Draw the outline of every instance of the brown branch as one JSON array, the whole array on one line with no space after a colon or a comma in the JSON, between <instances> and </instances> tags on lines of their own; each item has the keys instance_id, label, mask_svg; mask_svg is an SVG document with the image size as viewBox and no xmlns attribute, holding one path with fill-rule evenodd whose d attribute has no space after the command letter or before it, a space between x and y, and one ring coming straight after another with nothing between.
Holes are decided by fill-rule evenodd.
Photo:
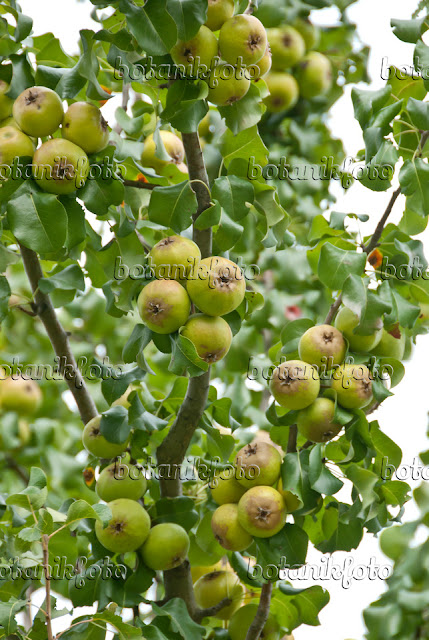
<instances>
[{"instance_id":1,"label":"brown branch","mask_svg":"<svg viewBox=\"0 0 429 640\"><path fill-rule=\"evenodd\" d=\"M72 376L66 375L66 382L77 404L82 421L86 423L97 415L97 410L72 353L70 347L68 335L60 323L48 294L42 293L39 288L39 280L44 277L39 260L35 252L20 244L21 254L26 272L30 282L36 304L37 313L45 328L55 353L63 364L62 369L73 374Z\"/></svg>"},{"instance_id":2,"label":"brown branch","mask_svg":"<svg viewBox=\"0 0 429 640\"><path fill-rule=\"evenodd\" d=\"M290 426L289 431L287 449L287 453L292 453L296 452L297 448L297 426L298 425L294 424Z\"/></svg>"},{"instance_id":3,"label":"brown branch","mask_svg":"<svg viewBox=\"0 0 429 640\"><path fill-rule=\"evenodd\" d=\"M245 640L258 640L267 621L269 614L273 586L272 582L267 582L262 585L261 595L256 614L247 632Z\"/></svg>"},{"instance_id":4,"label":"brown branch","mask_svg":"<svg viewBox=\"0 0 429 640\"><path fill-rule=\"evenodd\" d=\"M258 0L249 0L248 6L244 12L244 14L252 14L258 7Z\"/></svg>"},{"instance_id":5,"label":"brown branch","mask_svg":"<svg viewBox=\"0 0 429 640\"><path fill-rule=\"evenodd\" d=\"M47 632L48 640L53 640L52 623L51 605L50 586L50 582L51 578L49 570L49 536L45 534L42 537L43 561L43 566L45 578L46 606L46 620Z\"/></svg>"},{"instance_id":6,"label":"brown branch","mask_svg":"<svg viewBox=\"0 0 429 640\"><path fill-rule=\"evenodd\" d=\"M373 249L377 246L388 218L392 211L394 205L397 199L401 192L401 187L398 187L393 193L384 213L377 226L368 244L364 249L365 253L369 254Z\"/></svg>"},{"instance_id":7,"label":"brown branch","mask_svg":"<svg viewBox=\"0 0 429 640\"><path fill-rule=\"evenodd\" d=\"M182 495L182 484L180 478L180 469L187 450L195 430L198 426L207 402L210 380L210 370L200 376L190 378L185 398L178 412L175 420L168 434L157 450L157 459L158 465L169 465L164 468L172 471L167 478L160 479L161 496L173 498ZM194 222L203 210L210 206L210 196L208 179L200 144L198 133L182 134L189 170L189 178L197 199L197 210L193 217ZM165 598L169 600L175 597L183 599L191 616L195 619L198 614L198 610L195 599L189 562L187 559L183 564L176 568L164 572ZM212 235L211 228L200 231L193 228L193 239L198 244L203 258L211 255L212 241Z\"/></svg>"},{"instance_id":8,"label":"brown branch","mask_svg":"<svg viewBox=\"0 0 429 640\"><path fill-rule=\"evenodd\" d=\"M140 189L152 190L156 188L162 186L148 182L144 182L136 180L131 180L124 179L122 182L124 186L137 188Z\"/></svg>"},{"instance_id":9,"label":"brown branch","mask_svg":"<svg viewBox=\"0 0 429 640\"><path fill-rule=\"evenodd\" d=\"M214 616L224 607L229 606L232 602L231 598L226 597L220 601L220 602L213 606L205 609L199 609L196 613L194 617L195 621L199 623L205 617L209 617Z\"/></svg>"},{"instance_id":10,"label":"brown branch","mask_svg":"<svg viewBox=\"0 0 429 640\"><path fill-rule=\"evenodd\" d=\"M331 324L334 319L342 301L342 295L340 294L337 298L332 304L326 317L324 324Z\"/></svg>"},{"instance_id":11,"label":"brown branch","mask_svg":"<svg viewBox=\"0 0 429 640\"><path fill-rule=\"evenodd\" d=\"M202 212L208 209L211 205L208 177L200 144L198 133L194 132L192 133L183 133L182 137L185 150L189 174L189 178L197 198L198 206L197 210L193 217L194 223ZM211 228L202 230L197 230L194 225L193 232L193 239L199 247L203 258L209 257L212 253L212 235Z\"/></svg>"}]
</instances>

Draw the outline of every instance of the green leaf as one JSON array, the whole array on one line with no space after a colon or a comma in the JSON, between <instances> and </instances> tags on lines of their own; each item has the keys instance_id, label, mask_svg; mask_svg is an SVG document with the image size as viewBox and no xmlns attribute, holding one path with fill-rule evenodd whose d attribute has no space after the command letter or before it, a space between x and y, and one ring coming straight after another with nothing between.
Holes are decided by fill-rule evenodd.
<instances>
[{"instance_id":1,"label":"green leaf","mask_svg":"<svg viewBox=\"0 0 429 640\"><path fill-rule=\"evenodd\" d=\"M330 472L322 461L322 450L323 448L321 444L316 444L311 449L309 461L309 479L311 487L319 493L327 495L333 495L339 491L343 487L343 483Z\"/></svg>"},{"instance_id":2,"label":"green leaf","mask_svg":"<svg viewBox=\"0 0 429 640\"><path fill-rule=\"evenodd\" d=\"M429 130L429 104L420 100L417 100L411 97L410 97L407 104L407 110L411 120L417 129L425 130Z\"/></svg>"},{"instance_id":3,"label":"green leaf","mask_svg":"<svg viewBox=\"0 0 429 640\"><path fill-rule=\"evenodd\" d=\"M17 630L18 626L16 619L16 615L21 611L22 611L27 604L27 600L19 600L13 597L7 602L0 602L0 626L3 627L6 633L9 634Z\"/></svg>"},{"instance_id":4,"label":"green leaf","mask_svg":"<svg viewBox=\"0 0 429 640\"><path fill-rule=\"evenodd\" d=\"M153 190L150 201L148 212L150 220L167 228L171 228L179 233L190 226L192 220L192 216L196 211L197 207L197 203L195 195L188 181L174 185L165 187L158 187Z\"/></svg>"},{"instance_id":5,"label":"green leaf","mask_svg":"<svg viewBox=\"0 0 429 640\"><path fill-rule=\"evenodd\" d=\"M363 318L365 314L367 302L367 289L361 277L354 275L349 275L345 281L343 286L342 299L344 305L350 309L357 315L359 319Z\"/></svg>"},{"instance_id":6,"label":"green leaf","mask_svg":"<svg viewBox=\"0 0 429 640\"><path fill-rule=\"evenodd\" d=\"M108 523L112 516L110 510L107 505L100 504L92 506L83 500L77 500L70 505L67 514L67 518L65 524L69 526L73 529L75 524L84 519L94 519L100 521L104 524Z\"/></svg>"},{"instance_id":7,"label":"green leaf","mask_svg":"<svg viewBox=\"0 0 429 640\"><path fill-rule=\"evenodd\" d=\"M208 108L206 100L208 90L208 86L204 81L192 82L185 79L180 79L171 85L168 91L166 101L166 106L161 115L162 119L171 123L171 125L183 133L189 133L196 131L200 122L208 112Z\"/></svg>"},{"instance_id":8,"label":"green leaf","mask_svg":"<svg viewBox=\"0 0 429 640\"><path fill-rule=\"evenodd\" d=\"M407 20L391 19L391 26L396 37L404 42L416 43L424 32L429 28L429 23L427 23L427 16L422 17L424 18L418 19Z\"/></svg>"},{"instance_id":9,"label":"green leaf","mask_svg":"<svg viewBox=\"0 0 429 640\"><path fill-rule=\"evenodd\" d=\"M218 225L221 219L222 209L219 203L215 201L213 205L201 213L198 217L194 225L197 229L201 230L209 228Z\"/></svg>"},{"instance_id":10,"label":"green leaf","mask_svg":"<svg viewBox=\"0 0 429 640\"><path fill-rule=\"evenodd\" d=\"M366 254L359 254L353 251L347 251L335 246L327 241L322 247L320 254L318 265L318 274L321 281L328 287L333 290L338 290L342 289L344 283L350 274L358 276L363 275L366 262Z\"/></svg>"},{"instance_id":11,"label":"green leaf","mask_svg":"<svg viewBox=\"0 0 429 640\"><path fill-rule=\"evenodd\" d=\"M119 444L126 441L130 432L130 427L128 423L128 411L122 406L115 406L102 413L102 417L100 425L100 433L110 442Z\"/></svg>"},{"instance_id":12,"label":"green leaf","mask_svg":"<svg viewBox=\"0 0 429 640\"><path fill-rule=\"evenodd\" d=\"M13 233L20 243L36 252L44 254L54 252L64 246L67 233L67 215L64 207L54 195L45 193L33 192L23 194L11 200L7 206L8 222Z\"/></svg>"},{"instance_id":13,"label":"green leaf","mask_svg":"<svg viewBox=\"0 0 429 640\"><path fill-rule=\"evenodd\" d=\"M260 136L256 125L235 135L228 129L223 135L221 139L220 150L223 157L225 166L228 167L233 160L242 158L247 162L253 161L253 164L259 164L262 166L266 165L268 151Z\"/></svg>"},{"instance_id":14,"label":"green leaf","mask_svg":"<svg viewBox=\"0 0 429 640\"><path fill-rule=\"evenodd\" d=\"M177 598L172 598L171 600L161 607L151 602L154 612L159 616L166 616L169 620L172 632L179 634L185 640L200 640L204 634L204 628L194 622L190 617L185 604L184 600Z\"/></svg>"},{"instance_id":15,"label":"green leaf","mask_svg":"<svg viewBox=\"0 0 429 640\"><path fill-rule=\"evenodd\" d=\"M259 538L255 540L258 551L257 558L257 563L273 564L275 567L282 568L282 563L286 566L303 565L306 559L308 544L308 536L306 532L297 525L287 523L280 532L269 538L263 539Z\"/></svg>"},{"instance_id":16,"label":"green leaf","mask_svg":"<svg viewBox=\"0 0 429 640\"><path fill-rule=\"evenodd\" d=\"M47 480L45 472L41 469L37 467L32 467L30 473L30 477L28 483L29 486L35 487L39 489L44 489L47 485Z\"/></svg>"},{"instance_id":17,"label":"green leaf","mask_svg":"<svg viewBox=\"0 0 429 640\"><path fill-rule=\"evenodd\" d=\"M261 102L261 95L257 85L252 84L245 96L238 101L228 106L218 108L220 114L225 120L225 122L230 131L235 135L245 130L257 125L266 110L266 106Z\"/></svg>"},{"instance_id":18,"label":"green leaf","mask_svg":"<svg viewBox=\"0 0 429 640\"><path fill-rule=\"evenodd\" d=\"M207 18L207 2L204 0L167 0L167 9L175 21L178 31L178 36L180 40L188 40L194 37L198 31L201 25L205 23Z\"/></svg>"},{"instance_id":19,"label":"green leaf","mask_svg":"<svg viewBox=\"0 0 429 640\"><path fill-rule=\"evenodd\" d=\"M413 160L406 160L399 173L399 180L401 188L403 194L407 196L407 207L425 217L429 208L429 166L420 157Z\"/></svg>"},{"instance_id":20,"label":"green leaf","mask_svg":"<svg viewBox=\"0 0 429 640\"><path fill-rule=\"evenodd\" d=\"M388 85L380 90L374 91L362 90L353 88L351 93L355 116L363 130L366 128L372 116L380 110L382 106L386 103L390 95L391 89Z\"/></svg>"},{"instance_id":21,"label":"green leaf","mask_svg":"<svg viewBox=\"0 0 429 640\"><path fill-rule=\"evenodd\" d=\"M212 189L212 197L219 202L221 206L231 219L239 221L247 215L249 211L249 205L253 204L254 196L254 191L253 187L248 181L233 175L229 176L223 176L215 180Z\"/></svg>"},{"instance_id":22,"label":"green leaf","mask_svg":"<svg viewBox=\"0 0 429 640\"><path fill-rule=\"evenodd\" d=\"M179 524L188 531L199 521L199 515L195 509L194 501L190 497L184 496L179 496L172 498L162 498L156 502L156 523L173 522ZM156 468L160 478L171 477L172 473L179 473L180 469L173 469L171 465L161 465Z\"/></svg>"},{"instance_id":23,"label":"green leaf","mask_svg":"<svg viewBox=\"0 0 429 640\"><path fill-rule=\"evenodd\" d=\"M289 322L284 328L281 333L282 353L287 354L297 351L300 339L305 332L314 325L313 321L307 318L299 318L299 319Z\"/></svg>"},{"instance_id":24,"label":"green leaf","mask_svg":"<svg viewBox=\"0 0 429 640\"><path fill-rule=\"evenodd\" d=\"M49 293L55 289L64 290L77 290L84 291L85 287L84 275L80 267L76 264L69 266L62 270L57 272L48 278L41 278L39 281L39 288L44 293Z\"/></svg>"},{"instance_id":25,"label":"green leaf","mask_svg":"<svg viewBox=\"0 0 429 640\"><path fill-rule=\"evenodd\" d=\"M169 53L172 48L176 43L177 39L177 28L174 20L167 9L167 0L148 0L143 7L137 7L129 0L120 0L119 5L119 10L126 16L128 28L137 41L139 45L148 55L159 56Z\"/></svg>"}]
</instances>

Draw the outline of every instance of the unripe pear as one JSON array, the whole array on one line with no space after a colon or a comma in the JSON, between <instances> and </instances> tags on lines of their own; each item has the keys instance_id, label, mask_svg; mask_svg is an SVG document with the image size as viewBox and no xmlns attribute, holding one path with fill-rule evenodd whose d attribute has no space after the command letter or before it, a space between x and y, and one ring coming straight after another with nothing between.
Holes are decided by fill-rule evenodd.
<instances>
[{"instance_id":1,"label":"unripe pear","mask_svg":"<svg viewBox=\"0 0 429 640\"><path fill-rule=\"evenodd\" d=\"M100 458L110 459L119 455L125 451L128 445L128 439L122 443L114 443L110 442L101 434L100 430L101 416L96 416L85 425L82 438L84 447L93 455Z\"/></svg>"},{"instance_id":2,"label":"unripe pear","mask_svg":"<svg viewBox=\"0 0 429 640\"><path fill-rule=\"evenodd\" d=\"M13 162L15 158L27 156L32 158L34 154L34 145L29 137L18 129L12 126L7 126L0 129L0 164L10 166ZM0 176L2 179L6 178L6 174Z\"/></svg>"},{"instance_id":3,"label":"unripe pear","mask_svg":"<svg viewBox=\"0 0 429 640\"><path fill-rule=\"evenodd\" d=\"M339 404L345 408L356 409L362 408L368 404L372 398L372 382L369 369L365 365L351 364L344 364L333 372L332 388L337 392L337 399Z\"/></svg>"},{"instance_id":4,"label":"unripe pear","mask_svg":"<svg viewBox=\"0 0 429 640\"><path fill-rule=\"evenodd\" d=\"M187 290L192 301L200 311L210 316L222 316L228 314L239 306L244 298L246 285L242 271L234 262L222 257L213 256L200 261L197 272L192 279L188 280Z\"/></svg>"},{"instance_id":5,"label":"unripe pear","mask_svg":"<svg viewBox=\"0 0 429 640\"><path fill-rule=\"evenodd\" d=\"M270 94L264 98L264 104L266 104L268 111L276 113L289 110L294 107L298 100L299 94L298 84L293 76L287 73L270 72L265 79Z\"/></svg>"},{"instance_id":6,"label":"unripe pear","mask_svg":"<svg viewBox=\"0 0 429 640\"><path fill-rule=\"evenodd\" d=\"M107 503L112 513L112 517L105 529L100 521L96 521L95 526L95 533L98 540L106 549L115 553L124 553L137 550L141 546L148 536L150 528L150 517L144 508L136 501L123 498Z\"/></svg>"},{"instance_id":7,"label":"unripe pear","mask_svg":"<svg viewBox=\"0 0 429 640\"><path fill-rule=\"evenodd\" d=\"M244 68L236 68L229 64L222 63L214 67L207 82L209 86L208 97L207 99L212 103L218 106L228 106L233 104L238 101L246 95L250 87L250 80Z\"/></svg>"},{"instance_id":8,"label":"unripe pear","mask_svg":"<svg viewBox=\"0 0 429 640\"><path fill-rule=\"evenodd\" d=\"M14 101L10 97L5 94L10 90L10 85L4 81L0 79L0 120L3 120L7 118L12 114L12 110Z\"/></svg>"},{"instance_id":9,"label":"unripe pear","mask_svg":"<svg viewBox=\"0 0 429 640\"><path fill-rule=\"evenodd\" d=\"M323 443L329 441L341 431L342 426L334 422L335 403L331 399L323 397L319 397L308 407L300 411L297 418L297 426L300 433L310 441L318 443Z\"/></svg>"},{"instance_id":10,"label":"unripe pear","mask_svg":"<svg viewBox=\"0 0 429 640\"><path fill-rule=\"evenodd\" d=\"M192 38L186 41L179 40L173 48L170 53L175 64L178 65L185 75L192 77L206 74L213 66L214 59L218 56L218 41L210 29L206 26L202 25L196 35Z\"/></svg>"},{"instance_id":11,"label":"unripe pear","mask_svg":"<svg viewBox=\"0 0 429 640\"><path fill-rule=\"evenodd\" d=\"M282 457L277 449L271 444L261 441L257 441L243 447L237 454L235 461L236 468L239 472L238 477L238 481L243 487L250 488L259 485L271 485L275 484L280 476Z\"/></svg>"},{"instance_id":12,"label":"unripe pear","mask_svg":"<svg viewBox=\"0 0 429 640\"><path fill-rule=\"evenodd\" d=\"M238 504L238 518L241 525L249 534L255 537L267 538L272 536L279 532L284 526L286 518L286 510L284 501L282 495L275 489L269 486L255 486L247 491L240 500Z\"/></svg>"},{"instance_id":13,"label":"unripe pear","mask_svg":"<svg viewBox=\"0 0 429 640\"><path fill-rule=\"evenodd\" d=\"M375 348L380 341L382 336L382 322L380 318L380 328L370 335L359 335L354 333L354 329L359 325L359 318L352 310L347 307L342 307L338 313L335 320L335 325L343 334L348 341L352 351L361 352L367 352Z\"/></svg>"},{"instance_id":14,"label":"unripe pear","mask_svg":"<svg viewBox=\"0 0 429 640\"><path fill-rule=\"evenodd\" d=\"M272 55L272 69L279 71L283 71L296 65L297 62L302 59L305 53L305 41L299 32L291 26L284 26L279 28L272 28L268 30L268 39Z\"/></svg>"},{"instance_id":15,"label":"unripe pear","mask_svg":"<svg viewBox=\"0 0 429 640\"><path fill-rule=\"evenodd\" d=\"M315 25L308 19L297 19L293 25L295 29L299 32L303 39L304 39L307 51L308 51L317 47L320 41L320 29Z\"/></svg>"},{"instance_id":16,"label":"unripe pear","mask_svg":"<svg viewBox=\"0 0 429 640\"><path fill-rule=\"evenodd\" d=\"M301 502L297 496L290 491L283 489L283 485L282 478L280 478L277 487L278 492L282 495L285 505L287 513L291 513L295 511L301 507Z\"/></svg>"},{"instance_id":17,"label":"unripe pear","mask_svg":"<svg viewBox=\"0 0 429 640\"><path fill-rule=\"evenodd\" d=\"M23 416L31 415L37 412L42 402L42 393L40 388L34 380L25 380L22 378L13 379L12 377L8 377L0 381L0 406L3 411L13 411Z\"/></svg>"},{"instance_id":18,"label":"unripe pear","mask_svg":"<svg viewBox=\"0 0 429 640\"><path fill-rule=\"evenodd\" d=\"M253 541L252 537L240 524L238 518L238 508L237 504L223 504L217 508L213 514L211 522L211 527L214 535L218 543L224 548L229 551L233 551L238 552L243 551L248 548Z\"/></svg>"},{"instance_id":19,"label":"unripe pear","mask_svg":"<svg viewBox=\"0 0 429 640\"><path fill-rule=\"evenodd\" d=\"M175 279L184 285L193 267L196 267L201 258L201 253L197 244L186 237L175 235L163 239L153 246L148 255L154 268L155 277L161 279Z\"/></svg>"},{"instance_id":20,"label":"unripe pear","mask_svg":"<svg viewBox=\"0 0 429 640\"><path fill-rule=\"evenodd\" d=\"M280 405L290 409L302 409L310 405L317 398L320 388L320 380L317 370L311 365L300 360L291 360L280 364L274 371L270 383L270 390L275 399Z\"/></svg>"},{"instance_id":21,"label":"unripe pear","mask_svg":"<svg viewBox=\"0 0 429 640\"><path fill-rule=\"evenodd\" d=\"M256 69L256 73L252 77L253 80L257 80L266 76L270 70L272 65L272 57L270 49L268 44L266 50L263 56L258 62L253 65Z\"/></svg>"},{"instance_id":22,"label":"unripe pear","mask_svg":"<svg viewBox=\"0 0 429 640\"><path fill-rule=\"evenodd\" d=\"M345 357L347 348L346 343L342 334L339 330L330 325L322 324L310 328L303 334L299 342L298 349L300 359L318 368L319 373L324 370L328 371L334 366L342 363Z\"/></svg>"},{"instance_id":23,"label":"unripe pear","mask_svg":"<svg viewBox=\"0 0 429 640\"><path fill-rule=\"evenodd\" d=\"M181 331L181 335L191 340L194 345L199 356L205 361L211 364L220 360L226 356L229 350L232 339L232 332L230 326L223 318L210 316L202 314L193 314L188 320Z\"/></svg>"},{"instance_id":24,"label":"unripe pear","mask_svg":"<svg viewBox=\"0 0 429 640\"><path fill-rule=\"evenodd\" d=\"M88 154L97 153L107 146L109 138L109 134L107 122L103 117L99 108L89 103L81 102L76 102L69 106L62 123L62 136L82 148Z\"/></svg>"},{"instance_id":25,"label":"unripe pear","mask_svg":"<svg viewBox=\"0 0 429 640\"><path fill-rule=\"evenodd\" d=\"M380 342L370 351L375 355L382 357L388 357L402 360L404 356L406 337L404 332L402 331L399 337L397 337L383 328Z\"/></svg>"},{"instance_id":26,"label":"unripe pear","mask_svg":"<svg viewBox=\"0 0 429 640\"><path fill-rule=\"evenodd\" d=\"M220 561L213 565L209 565L205 566L203 565L191 566L191 574L193 583L195 584L199 578L210 573L220 570L224 570L224 567Z\"/></svg>"},{"instance_id":27,"label":"unripe pear","mask_svg":"<svg viewBox=\"0 0 429 640\"><path fill-rule=\"evenodd\" d=\"M24 90L17 98L13 105L13 116L18 125L23 132L30 136L37 137L44 137L53 134L59 127L63 119L64 113L62 102L57 93L47 87L41 86L35 86Z\"/></svg>"},{"instance_id":28,"label":"unripe pear","mask_svg":"<svg viewBox=\"0 0 429 640\"><path fill-rule=\"evenodd\" d=\"M241 63L247 66L256 63L263 57L268 43L267 36L264 26L256 17L246 14L241 14L230 18L224 22L220 30L219 37L219 47L222 59L234 65Z\"/></svg>"},{"instance_id":29,"label":"unripe pear","mask_svg":"<svg viewBox=\"0 0 429 640\"><path fill-rule=\"evenodd\" d=\"M68 140L56 138L57 139L51 139L41 145L35 153L32 166L34 179L43 190L49 193L58 194L69 194L80 188L85 184L89 171L89 161L85 152L79 147Z\"/></svg>"},{"instance_id":30,"label":"unripe pear","mask_svg":"<svg viewBox=\"0 0 429 640\"><path fill-rule=\"evenodd\" d=\"M180 566L185 560L189 550L190 542L189 537L185 529L179 525L174 523L162 523L151 528L148 536L141 549L142 558L146 565L154 570L160 570L165 571Z\"/></svg>"},{"instance_id":31,"label":"unripe pear","mask_svg":"<svg viewBox=\"0 0 429 640\"><path fill-rule=\"evenodd\" d=\"M153 168L158 174L171 164L175 164L182 172L186 172L187 168L184 162L185 156L185 152L182 140L172 132L160 129L159 133L166 152L171 160L164 160L155 155L156 149L156 144L152 133L144 140L144 146L141 158L141 162L143 166Z\"/></svg>"},{"instance_id":32,"label":"unripe pear","mask_svg":"<svg viewBox=\"0 0 429 640\"><path fill-rule=\"evenodd\" d=\"M237 503L247 490L238 481L235 476L235 470L232 468L227 468L216 475L211 482L210 485L211 494L214 501L219 505Z\"/></svg>"},{"instance_id":33,"label":"unripe pear","mask_svg":"<svg viewBox=\"0 0 429 640\"><path fill-rule=\"evenodd\" d=\"M160 334L168 334L176 331L185 324L189 316L190 310L190 301L187 293L183 286L174 280L155 280L146 285L141 292L138 298L137 304L139 313L144 323L153 331Z\"/></svg>"},{"instance_id":34,"label":"unripe pear","mask_svg":"<svg viewBox=\"0 0 429 640\"><path fill-rule=\"evenodd\" d=\"M251 603L239 608L233 615L228 625L228 633L231 640L245 640L249 629L255 617L258 610L258 605L255 603ZM280 636L280 626L273 614L269 613L268 618L259 636L261 640L279 640Z\"/></svg>"},{"instance_id":35,"label":"unripe pear","mask_svg":"<svg viewBox=\"0 0 429 640\"><path fill-rule=\"evenodd\" d=\"M115 461L114 463L104 468L100 474L96 486L96 491L101 500L108 502L122 498L127 498L133 500L138 500L143 496L147 489L147 482L141 467L124 462Z\"/></svg>"},{"instance_id":36,"label":"unripe pear","mask_svg":"<svg viewBox=\"0 0 429 640\"><path fill-rule=\"evenodd\" d=\"M228 620L234 612L241 604L244 594L244 590L238 578L234 573L227 571L215 571L201 577L194 585L195 598L198 606L204 609L214 606L220 602L225 598L231 599L231 604L225 606L213 616L222 620Z\"/></svg>"},{"instance_id":37,"label":"unripe pear","mask_svg":"<svg viewBox=\"0 0 429 640\"><path fill-rule=\"evenodd\" d=\"M205 23L206 27L213 31L216 31L221 28L225 21L232 17L234 13L234 0L208 0L208 6L207 19Z\"/></svg>"},{"instance_id":38,"label":"unripe pear","mask_svg":"<svg viewBox=\"0 0 429 640\"><path fill-rule=\"evenodd\" d=\"M331 64L328 58L319 52L312 51L307 54L298 64L296 71L296 75L299 85L300 95L305 98L310 99L325 94L331 89L333 80L332 75L332 69Z\"/></svg>"}]
</instances>

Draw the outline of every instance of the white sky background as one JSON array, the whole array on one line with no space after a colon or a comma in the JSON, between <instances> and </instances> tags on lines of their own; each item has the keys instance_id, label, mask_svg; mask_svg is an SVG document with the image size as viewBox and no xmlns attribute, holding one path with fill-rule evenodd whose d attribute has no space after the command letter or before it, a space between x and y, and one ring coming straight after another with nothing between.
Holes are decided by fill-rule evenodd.
<instances>
[{"instance_id":1,"label":"white sky background","mask_svg":"<svg viewBox=\"0 0 429 640\"><path fill-rule=\"evenodd\" d=\"M406 363L406 376L397 389L397 395L387 399L376 415L383 431L399 444L403 451L403 464L411 464L418 453L428 447L426 435L428 403L427 394L427 358L428 338L424 336L419 338L411 361ZM358 25L360 39L371 47L370 66L371 88L376 89L385 85L380 75L382 58L387 56L390 64L398 66L411 65L413 46L402 42L393 35L390 26L390 18L410 18L418 0L360 0L349 9L350 19ZM381 593L384 587L381 580L354 582L348 590L343 589L338 581L319 582L331 592L331 602L321 611L321 627L302 627L294 633L296 640L329 640L362 639L364 632L361 611ZM88 0L78 3L73 0L20 0L23 11L34 19L34 30L36 35L51 31L61 40L64 49L70 53L75 53L80 29L89 28L96 30L100 27L90 19L90 12L93 7ZM334 210L368 214L371 220L363 226L363 233L368 234L375 226L382 214L390 197L390 193L375 193L357 184L344 195L340 194ZM330 119L333 134L343 140L347 152L351 157L364 146L360 126L354 118L349 87L345 95L333 108ZM380 552L377 539L368 535L354 554L354 565L367 564L373 555L379 565L391 564ZM315 12L318 23L330 25L335 23L337 12L329 9ZM402 196L395 206L391 220L398 223L403 209ZM416 510L413 504L408 504L405 519L410 520L416 516ZM333 555L335 563L341 563L347 554L339 553ZM417 237L429 245L429 230ZM54 631L65 627L63 619L55 622ZM316 561L321 554L310 552L309 561ZM303 581L294 583L296 587L311 586ZM113 105L109 106L108 117L114 112Z\"/></svg>"}]
</instances>

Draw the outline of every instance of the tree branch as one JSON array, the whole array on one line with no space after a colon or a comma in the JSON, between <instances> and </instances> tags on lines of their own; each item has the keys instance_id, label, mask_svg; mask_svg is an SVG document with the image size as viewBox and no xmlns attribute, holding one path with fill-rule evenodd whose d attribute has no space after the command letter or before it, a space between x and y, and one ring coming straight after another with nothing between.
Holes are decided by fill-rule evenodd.
<instances>
[{"instance_id":1,"label":"tree branch","mask_svg":"<svg viewBox=\"0 0 429 640\"><path fill-rule=\"evenodd\" d=\"M272 582L267 582L262 585L261 595L256 614L248 630L245 640L257 640L259 639L264 626L267 621L269 614L273 586Z\"/></svg>"},{"instance_id":2,"label":"tree branch","mask_svg":"<svg viewBox=\"0 0 429 640\"><path fill-rule=\"evenodd\" d=\"M294 424L290 425L288 439L287 449L287 453L292 453L296 452L297 448L297 426L298 425Z\"/></svg>"},{"instance_id":3,"label":"tree branch","mask_svg":"<svg viewBox=\"0 0 429 640\"><path fill-rule=\"evenodd\" d=\"M205 609L199 609L196 614L194 618L196 622L200 622L205 617L215 616L223 607L229 606L232 602L231 598L226 597L220 601L220 602L213 606Z\"/></svg>"},{"instance_id":4,"label":"tree branch","mask_svg":"<svg viewBox=\"0 0 429 640\"><path fill-rule=\"evenodd\" d=\"M58 319L51 301L49 295L41 292L39 288L39 282L43 275L40 263L36 253L20 244L20 250L24 265L33 293L36 304L37 313L45 328L53 348L62 363L61 370L72 371L73 376L66 376L66 382L77 404L82 421L86 424L91 419L98 415L97 410L71 351L68 336Z\"/></svg>"},{"instance_id":5,"label":"tree branch","mask_svg":"<svg viewBox=\"0 0 429 640\"><path fill-rule=\"evenodd\" d=\"M342 301L342 294L339 294L339 295L336 300L332 304L326 317L324 324L331 324L334 319Z\"/></svg>"},{"instance_id":6,"label":"tree branch","mask_svg":"<svg viewBox=\"0 0 429 640\"><path fill-rule=\"evenodd\" d=\"M147 182L144 182L136 180L131 180L123 179L122 182L124 186L132 187L140 189L152 190L158 187L163 186L161 185L155 184Z\"/></svg>"},{"instance_id":7,"label":"tree branch","mask_svg":"<svg viewBox=\"0 0 429 640\"><path fill-rule=\"evenodd\" d=\"M46 614L45 616L46 620L47 632L48 640L53 640L51 608L50 586L50 582L51 578L49 571L49 536L45 534L42 537L43 561L43 566L45 577L46 606Z\"/></svg>"},{"instance_id":8,"label":"tree branch","mask_svg":"<svg viewBox=\"0 0 429 640\"><path fill-rule=\"evenodd\" d=\"M397 199L401 192L401 187L398 187L393 193L384 213L377 226L368 244L364 249L365 253L369 254L377 245L379 241L388 218L392 211L394 205Z\"/></svg>"},{"instance_id":9,"label":"tree branch","mask_svg":"<svg viewBox=\"0 0 429 640\"><path fill-rule=\"evenodd\" d=\"M198 426L207 401L210 381L210 370L200 376L190 378L185 398L178 412L175 420L168 434L157 450L157 459L158 465L169 465L164 468L171 470L168 477L160 480L161 497L176 497L182 495L182 484L180 478L180 468L195 430ZM197 199L197 210L193 217L194 223L202 211L211 206L208 178L202 153L198 134L195 132L182 135L189 171L189 179ZM178 597L184 600L191 616L195 619L199 615L195 599L189 562L187 559L183 564L176 568L164 572L165 595L167 600ZM193 228L193 239L198 244L203 258L211 255L212 245L212 233L211 228L200 231Z\"/></svg>"}]
</instances>

